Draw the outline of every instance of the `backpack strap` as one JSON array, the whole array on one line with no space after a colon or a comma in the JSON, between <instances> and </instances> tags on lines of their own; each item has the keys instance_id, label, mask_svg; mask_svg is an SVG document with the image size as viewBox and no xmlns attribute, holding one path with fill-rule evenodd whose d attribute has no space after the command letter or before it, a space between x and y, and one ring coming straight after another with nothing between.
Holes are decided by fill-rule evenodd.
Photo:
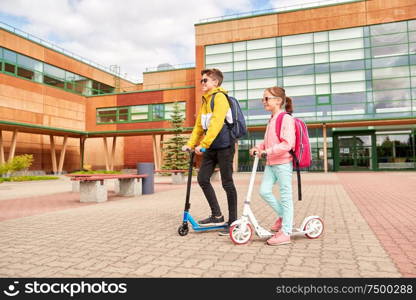
<instances>
[{"instance_id":1,"label":"backpack strap","mask_svg":"<svg viewBox=\"0 0 416 300\"><path fill-rule=\"evenodd\" d=\"M298 199L299 201L302 200L301 183L300 169L299 165L299 161L295 154L295 153L292 148L289 152L292 156L295 163L296 170L297 174L298 194ZM278 140L280 141L281 126L282 126L283 119L286 114L289 114L286 112L281 112L278 116L276 122L276 132Z\"/></svg>"},{"instance_id":2,"label":"backpack strap","mask_svg":"<svg viewBox=\"0 0 416 300\"><path fill-rule=\"evenodd\" d=\"M233 123L229 123L225 117L224 122L229 130L229 136L231 145L233 140L235 142L233 138L231 132L234 125L234 121ZM212 94L211 102L210 104L212 112L214 111L214 103L215 95L219 92L215 92L217 93ZM224 94L229 104L231 110L231 108L232 104L227 94L221 91L220 92Z\"/></svg>"},{"instance_id":3,"label":"backpack strap","mask_svg":"<svg viewBox=\"0 0 416 300\"><path fill-rule=\"evenodd\" d=\"M212 113L214 109L214 101L215 95L219 92L217 92L212 95L211 104L210 102ZM225 117L224 121L228 128L231 130L234 125L234 123L229 123ZM232 109L232 104L230 100L229 99L227 94L221 91L220 92L221 94L222 92L225 96L229 104L231 111Z\"/></svg>"},{"instance_id":4,"label":"backpack strap","mask_svg":"<svg viewBox=\"0 0 416 300\"><path fill-rule=\"evenodd\" d=\"M278 116L276 122L276 131L277 137L279 140L280 142L280 138L281 128L284 116L288 113L285 112L281 112Z\"/></svg>"}]
</instances>

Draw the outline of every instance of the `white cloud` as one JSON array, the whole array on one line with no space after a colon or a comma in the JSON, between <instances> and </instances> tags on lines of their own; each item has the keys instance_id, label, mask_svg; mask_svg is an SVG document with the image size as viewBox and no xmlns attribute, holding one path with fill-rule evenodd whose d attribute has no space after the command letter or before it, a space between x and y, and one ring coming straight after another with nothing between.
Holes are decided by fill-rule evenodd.
<instances>
[{"instance_id":1,"label":"white cloud","mask_svg":"<svg viewBox=\"0 0 416 300\"><path fill-rule=\"evenodd\" d=\"M282 8L287 7L288 9L307 8L305 7L317 6L326 5L336 3L352 1L354 0L269 0L271 8Z\"/></svg>"},{"instance_id":2,"label":"white cloud","mask_svg":"<svg viewBox=\"0 0 416 300\"><path fill-rule=\"evenodd\" d=\"M183 0L150 0L44 0L40 1L26 0L1 0L0 12L10 15L25 18L23 30L47 40L52 40L63 48L105 66L116 64L120 66L122 74L127 73L130 77L138 78L146 67L155 67L161 63L180 64L194 62L195 48L194 25L201 19L220 16L230 12L245 12L255 9L250 0L211 0L207 1Z\"/></svg>"}]
</instances>

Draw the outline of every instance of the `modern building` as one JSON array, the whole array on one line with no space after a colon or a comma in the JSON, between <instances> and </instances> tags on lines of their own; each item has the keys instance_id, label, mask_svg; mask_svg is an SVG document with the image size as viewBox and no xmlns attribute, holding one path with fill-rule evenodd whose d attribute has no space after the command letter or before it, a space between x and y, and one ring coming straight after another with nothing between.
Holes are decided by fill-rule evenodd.
<instances>
[{"instance_id":1,"label":"modern building","mask_svg":"<svg viewBox=\"0 0 416 300\"><path fill-rule=\"evenodd\" d=\"M264 110L260 101L264 88L276 85L284 87L288 96L293 97L295 116L307 121L313 153L313 170L416 170L415 138L416 134L416 2L412 0L352 0L341 3L301 9L272 10L237 16L229 16L204 20L195 25L196 53L195 67L174 68L170 67L143 73L143 84L135 84L97 66L28 39L9 29L0 29L1 62L0 89L0 128L4 133L0 153L35 153L34 169L71 171L78 168L83 161L97 167L132 168L137 162L153 160L159 166L161 162L160 143L169 133L169 114L175 101L180 101L187 119L185 126L192 127L201 101L199 86L200 70L215 67L221 69L225 76L223 86L239 100L246 116L250 132L247 138L238 142L238 170L251 169L247 149L262 140L269 116ZM66 160L62 159L57 168L55 149L66 147L68 152ZM107 137L113 137L112 146L107 143Z\"/></svg>"}]
</instances>

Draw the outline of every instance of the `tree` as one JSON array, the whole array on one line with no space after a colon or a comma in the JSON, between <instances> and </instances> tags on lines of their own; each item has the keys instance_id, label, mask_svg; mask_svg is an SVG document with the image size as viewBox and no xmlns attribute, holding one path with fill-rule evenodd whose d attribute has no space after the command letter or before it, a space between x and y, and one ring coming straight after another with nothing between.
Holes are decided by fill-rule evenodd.
<instances>
[{"instance_id":1,"label":"tree","mask_svg":"<svg viewBox=\"0 0 416 300\"><path fill-rule=\"evenodd\" d=\"M172 127L173 137L163 143L163 151L164 159L162 169L167 170L180 170L188 168L188 155L182 151L182 147L186 144L186 138L181 135L184 131L183 125L184 121L184 116L182 112L181 113L181 108L177 101L173 105L173 111L171 114L171 120L170 120Z\"/></svg>"}]
</instances>

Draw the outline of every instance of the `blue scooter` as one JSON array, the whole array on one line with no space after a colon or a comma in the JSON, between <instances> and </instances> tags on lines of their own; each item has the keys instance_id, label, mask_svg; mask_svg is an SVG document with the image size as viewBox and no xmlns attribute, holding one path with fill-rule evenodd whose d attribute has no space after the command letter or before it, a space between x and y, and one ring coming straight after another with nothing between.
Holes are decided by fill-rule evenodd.
<instances>
[{"instance_id":1,"label":"blue scooter","mask_svg":"<svg viewBox=\"0 0 416 300\"><path fill-rule=\"evenodd\" d=\"M190 151L190 161L189 165L188 176L186 196L185 209L184 208L183 223L178 227L178 232L180 236L184 236L188 234L189 230L188 221L191 225L193 230L197 232L213 230L217 230L225 228L227 226L226 224L217 226L201 227L193 218L189 212L190 206L190 192L192 180L192 176L193 164L195 155L195 151ZM200 152L204 152L207 150L203 147Z\"/></svg>"}]
</instances>

